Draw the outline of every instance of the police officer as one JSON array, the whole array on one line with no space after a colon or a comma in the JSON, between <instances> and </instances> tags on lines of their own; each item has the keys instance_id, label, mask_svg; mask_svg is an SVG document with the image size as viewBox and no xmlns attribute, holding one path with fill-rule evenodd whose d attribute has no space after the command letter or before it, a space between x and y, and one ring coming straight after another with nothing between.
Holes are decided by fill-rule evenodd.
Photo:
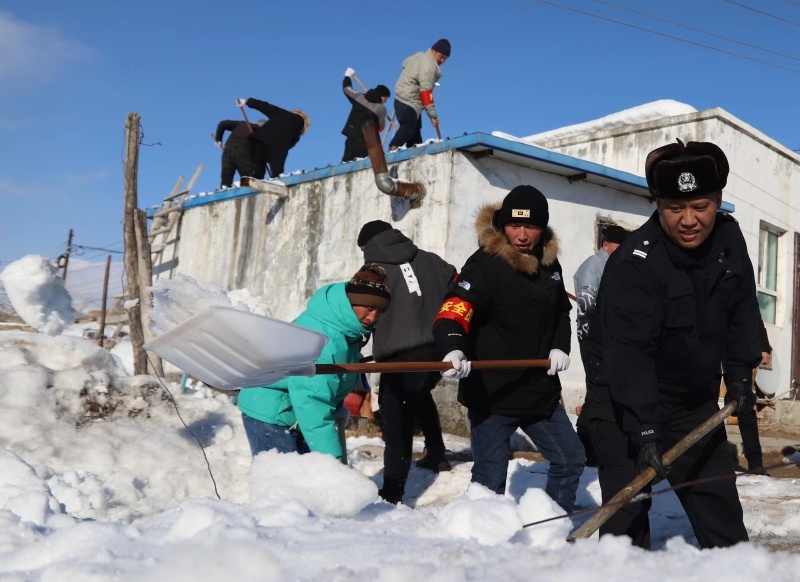
<instances>
[{"instance_id":1,"label":"police officer","mask_svg":"<svg viewBox=\"0 0 800 582\"><path fill-rule=\"evenodd\" d=\"M646 178L651 193L656 198L657 210L607 261L595 309L584 345L588 356L586 416L597 456L602 498L605 503L647 467L653 467L657 475L654 483L666 477L673 488L688 481L711 479L676 490L701 548L726 547L748 539L723 425L714 429L667 468L662 464L662 454L717 411L721 369L728 387L726 402L737 400L739 410L751 409L755 398L751 390L752 370L761 359L758 343L760 320L753 270L741 230L733 218L719 211L730 165L723 151L711 142L677 142L651 151L646 160ZM600 530L600 534L628 535L639 547L650 547L649 500L623 506Z\"/></svg>"}]
</instances>

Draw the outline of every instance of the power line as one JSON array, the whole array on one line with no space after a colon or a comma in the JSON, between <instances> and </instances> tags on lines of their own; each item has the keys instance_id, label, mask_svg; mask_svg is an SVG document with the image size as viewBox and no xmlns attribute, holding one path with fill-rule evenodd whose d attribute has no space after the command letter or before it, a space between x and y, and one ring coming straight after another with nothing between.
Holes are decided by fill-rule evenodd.
<instances>
[{"instance_id":1,"label":"power line","mask_svg":"<svg viewBox=\"0 0 800 582\"><path fill-rule=\"evenodd\" d=\"M791 72L800 74L800 70L788 67L722 49L708 45L653 30L610 18L577 9L545 0L537 0L538 2L571 11L603 20L660 36L718 52L746 60L769 66Z\"/></svg>"},{"instance_id":2,"label":"power line","mask_svg":"<svg viewBox=\"0 0 800 582\"><path fill-rule=\"evenodd\" d=\"M790 55L768 49L714 33L710 32L674 21L656 16L637 11L632 9L601 0L595 0L595 2L636 14L684 28L697 32L738 44L744 46L790 59L800 61L800 58Z\"/></svg>"},{"instance_id":3,"label":"power line","mask_svg":"<svg viewBox=\"0 0 800 582\"><path fill-rule=\"evenodd\" d=\"M733 4L752 11L775 19L784 22L800 27L800 23L795 22L758 9L752 7L732 0L726 0L726 2Z\"/></svg>"}]
</instances>

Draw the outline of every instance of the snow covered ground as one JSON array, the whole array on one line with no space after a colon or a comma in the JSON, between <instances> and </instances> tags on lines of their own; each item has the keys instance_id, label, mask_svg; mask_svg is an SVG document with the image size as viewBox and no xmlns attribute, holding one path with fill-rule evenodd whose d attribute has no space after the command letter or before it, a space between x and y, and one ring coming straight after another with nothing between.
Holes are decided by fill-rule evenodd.
<instances>
[{"instance_id":1,"label":"snow covered ground","mask_svg":"<svg viewBox=\"0 0 800 582\"><path fill-rule=\"evenodd\" d=\"M453 471L437 475L413 467L404 504L396 507L381 501L377 494L382 478L381 439L351 436L348 441L349 468L320 453L301 456L264 453L251 460L239 413L228 394L204 388L184 395L176 384L161 385L155 377L130 375L130 348L122 343L110 353L81 338L83 328L71 325L58 334L0 332L0 580L171 580L388 580L554 580L582 582L589 580L798 580L800 555L766 549L776 540L793 550L800 541L800 482L752 475L738 480L752 543L721 550L699 550L673 493L656 496L652 512L655 552L638 551L622 538L587 539L569 545L564 539L582 519L562 519L529 527L524 525L564 513L543 492L547 464L519 459L510 462L508 494L499 496L469 482L470 462L454 463ZM185 281L159 293L165 299L153 313L165 329L185 318L196 305L225 303L224 296ZM600 493L595 469L586 469L577 498L584 507L597 505ZM40 298L57 294L21 292L35 276L4 277L9 296ZM61 306L31 305L14 305L18 312L51 314ZM448 436L446 444L454 453L469 448L466 440Z\"/></svg>"}]
</instances>

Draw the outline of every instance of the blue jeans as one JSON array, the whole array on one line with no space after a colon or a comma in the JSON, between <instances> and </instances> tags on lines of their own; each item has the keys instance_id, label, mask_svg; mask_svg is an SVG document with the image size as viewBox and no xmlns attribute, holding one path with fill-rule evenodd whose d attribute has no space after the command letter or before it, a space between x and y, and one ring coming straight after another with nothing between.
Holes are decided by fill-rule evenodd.
<instances>
[{"instance_id":1,"label":"blue jeans","mask_svg":"<svg viewBox=\"0 0 800 582\"><path fill-rule=\"evenodd\" d=\"M482 414L470 411L469 418L471 425L471 442L473 458L472 481L485 486L496 493L503 494L505 490L511 436L520 427L531 439L545 459L550 463L545 492L567 511L573 510L576 494L585 463L585 451L563 407L560 403L548 419L532 421L524 418Z\"/></svg>"},{"instance_id":2,"label":"blue jeans","mask_svg":"<svg viewBox=\"0 0 800 582\"><path fill-rule=\"evenodd\" d=\"M303 439L300 431L286 427L263 422L242 414L243 423L253 458L262 451L275 450L282 453L297 452L301 454L309 452L308 446Z\"/></svg>"}]
</instances>

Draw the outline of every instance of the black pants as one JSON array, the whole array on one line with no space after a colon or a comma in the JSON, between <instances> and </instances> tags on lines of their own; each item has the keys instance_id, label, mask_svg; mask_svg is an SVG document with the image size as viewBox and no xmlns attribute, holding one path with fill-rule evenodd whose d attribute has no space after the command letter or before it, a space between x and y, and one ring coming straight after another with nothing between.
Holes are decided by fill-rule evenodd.
<instances>
[{"instance_id":1,"label":"black pants","mask_svg":"<svg viewBox=\"0 0 800 582\"><path fill-rule=\"evenodd\" d=\"M412 107L395 99L394 106L396 120L398 124L398 128L394 136L390 142L390 147L411 147L423 143L421 132L422 122L421 115L417 115L416 110Z\"/></svg>"},{"instance_id":2,"label":"black pants","mask_svg":"<svg viewBox=\"0 0 800 582\"><path fill-rule=\"evenodd\" d=\"M425 445L428 452L445 453L438 411L431 393L441 377L437 371L429 373L385 373L381 375L379 397L382 437L385 443L384 458L384 490L391 495L402 496L410 468L415 422L419 423L425 437Z\"/></svg>"},{"instance_id":3,"label":"black pants","mask_svg":"<svg viewBox=\"0 0 800 582\"><path fill-rule=\"evenodd\" d=\"M354 137L348 136L345 141L345 147L341 162L348 162L360 158L364 158L368 157L368 152L366 143L363 136L359 137Z\"/></svg>"},{"instance_id":4,"label":"black pants","mask_svg":"<svg viewBox=\"0 0 800 582\"><path fill-rule=\"evenodd\" d=\"M253 177L260 180L265 178L265 175L269 174L270 178L276 178L283 170L285 159L280 159L269 146L257 140L253 140L252 148L253 166Z\"/></svg>"},{"instance_id":5,"label":"black pants","mask_svg":"<svg viewBox=\"0 0 800 582\"><path fill-rule=\"evenodd\" d=\"M752 470L763 466L763 458L758 429L757 415L755 409L750 410L738 415L738 424L743 446L743 452L748 464L748 470Z\"/></svg>"},{"instance_id":6,"label":"black pants","mask_svg":"<svg viewBox=\"0 0 800 582\"><path fill-rule=\"evenodd\" d=\"M238 172L240 177L247 176L253 176L253 163L251 153L249 146L230 146L226 145L223 149L221 163L221 187L231 187L232 185L235 173Z\"/></svg>"},{"instance_id":7,"label":"black pants","mask_svg":"<svg viewBox=\"0 0 800 582\"><path fill-rule=\"evenodd\" d=\"M718 426L670 465L669 484L674 487L685 482L722 476L727 478L686 486L675 491L686 513L701 548L726 547L749 539L743 523L743 513L737 490L732 460L729 454L724 426ZM637 476L636 464L637 454L616 422L594 419L589 420L589 428L598 461L598 470L603 502L607 501ZM635 545L645 548L650 547L650 530L647 516L650 500L624 506L600 528L600 534L629 535ZM719 410L716 400L694 409L671 411L661 423L666 451L690 432Z\"/></svg>"}]
</instances>

